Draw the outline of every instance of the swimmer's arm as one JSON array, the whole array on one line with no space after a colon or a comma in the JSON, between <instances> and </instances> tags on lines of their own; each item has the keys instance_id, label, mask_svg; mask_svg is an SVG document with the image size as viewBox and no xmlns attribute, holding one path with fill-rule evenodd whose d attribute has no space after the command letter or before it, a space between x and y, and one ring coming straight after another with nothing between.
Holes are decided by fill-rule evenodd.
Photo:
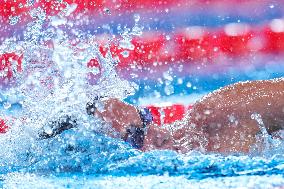
<instances>
[{"instance_id":1,"label":"swimmer's arm","mask_svg":"<svg viewBox=\"0 0 284 189\"><path fill-rule=\"evenodd\" d=\"M199 130L203 132L207 139L207 143L206 147L207 151L230 152L236 151L247 152L256 141L255 136L260 132L260 128L258 122L250 117L254 114L259 114L269 134L270 133L283 129L284 123L284 79L279 79L277 80L269 80L237 83L223 88L212 93L203 98L193 106L193 108L189 114L188 128L193 125Z\"/></svg>"},{"instance_id":2,"label":"swimmer's arm","mask_svg":"<svg viewBox=\"0 0 284 189\"><path fill-rule=\"evenodd\" d=\"M39 138L42 139L46 139L54 137L57 135L62 133L63 131L71 129L77 127L77 123L76 120L72 119L71 117L66 115L62 117L57 120L54 120L45 124L47 125L42 126L44 127L39 131Z\"/></svg>"}]
</instances>

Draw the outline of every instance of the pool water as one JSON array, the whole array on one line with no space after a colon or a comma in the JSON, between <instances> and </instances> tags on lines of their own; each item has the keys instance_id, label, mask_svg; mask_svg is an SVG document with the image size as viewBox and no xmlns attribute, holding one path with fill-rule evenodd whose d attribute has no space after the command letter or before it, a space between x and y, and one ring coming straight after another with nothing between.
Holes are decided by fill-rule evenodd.
<instances>
[{"instance_id":1,"label":"pool water","mask_svg":"<svg viewBox=\"0 0 284 189\"><path fill-rule=\"evenodd\" d=\"M57 177L45 177L28 174L25 175L21 174L16 174L12 175L9 175L9 179L6 180L4 188L71 188L139 188L152 188L157 189L162 187L177 188L211 188L215 189L220 188L282 188L278 186L283 186L283 177L278 175L272 176L267 175L263 176L249 176L227 177L211 178L200 180L196 180L194 179L190 180L182 176L178 176L172 177L167 175L165 176L136 176L138 177L131 176L121 177L109 176L101 177L73 175L65 175ZM19 187L19 183L21 183L20 187Z\"/></svg>"},{"instance_id":2,"label":"pool water","mask_svg":"<svg viewBox=\"0 0 284 189\"><path fill-rule=\"evenodd\" d=\"M284 174L284 167L283 144L279 144L277 149L266 151L260 154L240 155L203 154L199 152L191 152L182 155L172 151L153 151L143 153L132 148L124 142L113 139L100 134L95 134L89 131L84 131L70 130L55 138L49 141L39 141L37 145L41 146L42 150L38 150L38 146L30 146L28 151L23 151L23 148L14 150L19 150L16 155L17 157L12 158L7 155L10 153L1 154L1 186L4 188L64 188L123 188L127 187L140 188L158 188L166 186L172 188L272 188L283 187L284 183L283 172Z\"/></svg>"},{"instance_id":3,"label":"pool water","mask_svg":"<svg viewBox=\"0 0 284 189\"><path fill-rule=\"evenodd\" d=\"M40 9L35 9L31 14L35 20L28 24L24 32L24 39L18 40L8 39L3 42L0 49L1 53L12 52L23 55L23 72L16 72L12 81L2 88L0 116L8 119L7 124L11 127L6 134L0 134L0 187L6 188L166 188L284 188L284 144L282 140L272 139L268 136L263 139L269 143L268 147L260 152L252 149L249 154L232 154L228 155L205 153L194 151L182 155L170 150L144 152L134 149L128 144L120 140L108 137L104 134L109 126L85 114L85 104L96 95L126 99L129 103L148 105L154 102L152 98L154 95L161 103L165 101L191 103L204 94L215 89L240 80L267 79L284 76L283 64L278 65L279 59L269 64L252 63L252 67L246 69L241 66L236 68L231 66L233 62L228 66L229 73L216 73L209 72L205 74L196 73L183 78L183 84L175 77L168 76L169 72L175 76L174 67L163 73L164 83L158 86L159 81L145 80L134 82L135 78L129 81L119 75L115 68L118 62L108 50L104 56L101 52L94 36L79 33L76 39L76 45L69 43L74 39L58 27L52 27L53 35L42 28L51 26L46 23L46 14ZM42 129L46 129L46 123L67 114L78 120L79 128L71 129L53 138L45 140L39 140L37 134ZM97 70L87 68L86 63L94 57L98 59L102 68L99 80L92 86L86 75L91 73L95 75ZM134 33L133 28L129 28L128 38L118 39L129 45L130 39ZM52 41L52 48L45 44ZM194 86L188 89L188 82ZM177 92L184 94L176 96ZM173 96L167 97L168 92ZM139 26L135 20L135 27Z\"/></svg>"}]
</instances>

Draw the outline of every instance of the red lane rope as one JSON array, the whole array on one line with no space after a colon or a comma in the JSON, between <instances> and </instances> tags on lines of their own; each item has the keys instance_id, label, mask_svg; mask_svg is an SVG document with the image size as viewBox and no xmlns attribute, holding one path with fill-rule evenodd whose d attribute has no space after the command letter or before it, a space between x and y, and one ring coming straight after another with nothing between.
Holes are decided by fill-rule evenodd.
<instances>
[{"instance_id":1,"label":"red lane rope","mask_svg":"<svg viewBox=\"0 0 284 189\"><path fill-rule=\"evenodd\" d=\"M132 65L144 67L148 67L157 66L163 64L186 63L215 63L219 60L218 58L226 56L244 56L253 55L257 53L268 54L277 54L284 53L284 19L274 19L267 25L255 27L253 28L248 25L235 23L229 24L222 28L216 30L195 26L177 30L175 33L168 34L159 32L144 32L141 37L132 38L133 49L130 50L125 48L120 47L118 43L114 42L109 45L110 50L113 56L119 59L118 69L123 69L131 67ZM17 71L21 71L21 63L22 55L17 55L14 53L5 53L0 56L0 60L2 63L0 66L0 72L8 68L7 77L11 78L13 74L11 60L17 62ZM106 45L104 41L97 36L98 41L94 42L100 44L100 50L104 55L106 52ZM99 66L96 57L93 57L88 64L90 68Z\"/></svg>"},{"instance_id":2,"label":"red lane rope","mask_svg":"<svg viewBox=\"0 0 284 189\"><path fill-rule=\"evenodd\" d=\"M187 105L177 104L173 104L169 106L147 106L150 110L153 116L153 122L158 125L169 124L170 124L178 120L180 120L185 116L186 112L192 108L192 105L186 106Z\"/></svg>"},{"instance_id":3,"label":"red lane rope","mask_svg":"<svg viewBox=\"0 0 284 189\"><path fill-rule=\"evenodd\" d=\"M4 0L0 2L0 14L6 21L12 16L21 16L23 20L28 19L29 11L35 8L40 8L45 11L48 16L58 15L58 13L64 13L70 6L74 5L74 9L72 13L75 17L78 13L95 14L100 14L108 10L112 13L118 13L122 11L127 11L132 12L138 9L142 9L143 10L151 8L158 8L170 7L183 4L187 4L185 0L178 0L174 1L170 0L155 1L149 0L116 0L115 2L107 0L67 0L59 1L49 0L51 1L43 0L39 1L27 0Z\"/></svg>"},{"instance_id":4,"label":"red lane rope","mask_svg":"<svg viewBox=\"0 0 284 189\"><path fill-rule=\"evenodd\" d=\"M248 25L235 23L229 24L222 28L215 30L195 26L181 29L170 35L157 32L145 32L141 37L132 39L133 50L124 49L115 44L111 44L110 50L114 56L118 57L120 61L119 67L122 68L135 64L135 65L148 66L166 64L180 62L189 63L193 62L208 63L217 62L219 57L230 56L245 56L252 55L257 53L274 54L284 53L284 20L280 19L274 19L266 26L252 28ZM124 52L128 52L128 56L124 56Z\"/></svg>"}]
</instances>

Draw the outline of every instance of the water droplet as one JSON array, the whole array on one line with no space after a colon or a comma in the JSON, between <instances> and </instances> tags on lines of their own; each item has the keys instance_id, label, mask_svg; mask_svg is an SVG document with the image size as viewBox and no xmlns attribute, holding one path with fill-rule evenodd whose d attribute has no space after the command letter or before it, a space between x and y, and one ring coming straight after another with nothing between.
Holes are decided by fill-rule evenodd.
<instances>
[{"instance_id":1,"label":"water droplet","mask_svg":"<svg viewBox=\"0 0 284 189\"><path fill-rule=\"evenodd\" d=\"M119 45L120 47L125 49L134 50L134 46L130 41L129 39L124 39L120 41Z\"/></svg>"},{"instance_id":2,"label":"water droplet","mask_svg":"<svg viewBox=\"0 0 284 189\"><path fill-rule=\"evenodd\" d=\"M65 25L67 23L67 19L63 17L54 16L52 17L51 18L51 25L55 27L62 25Z\"/></svg>"},{"instance_id":3,"label":"water droplet","mask_svg":"<svg viewBox=\"0 0 284 189\"><path fill-rule=\"evenodd\" d=\"M191 82L187 82L186 86L189 88L193 86L192 85Z\"/></svg>"},{"instance_id":4,"label":"water droplet","mask_svg":"<svg viewBox=\"0 0 284 189\"><path fill-rule=\"evenodd\" d=\"M100 101L97 101L95 104L95 106L99 112L103 112L105 109L104 103Z\"/></svg>"},{"instance_id":5,"label":"water droplet","mask_svg":"<svg viewBox=\"0 0 284 189\"><path fill-rule=\"evenodd\" d=\"M236 120L235 116L233 115L229 115L228 118L231 123L234 123Z\"/></svg>"},{"instance_id":6,"label":"water droplet","mask_svg":"<svg viewBox=\"0 0 284 189\"><path fill-rule=\"evenodd\" d=\"M211 111L207 109L207 110L204 111L205 116L206 115L210 115L211 113Z\"/></svg>"},{"instance_id":7,"label":"water droplet","mask_svg":"<svg viewBox=\"0 0 284 189\"><path fill-rule=\"evenodd\" d=\"M141 36L143 33L143 28L142 27L140 28L139 26L135 25L132 29L131 35L132 33L132 35Z\"/></svg>"},{"instance_id":8,"label":"water droplet","mask_svg":"<svg viewBox=\"0 0 284 189\"><path fill-rule=\"evenodd\" d=\"M163 78L170 81L173 81L173 78L168 71L163 73Z\"/></svg>"},{"instance_id":9,"label":"water droplet","mask_svg":"<svg viewBox=\"0 0 284 189\"><path fill-rule=\"evenodd\" d=\"M3 105L4 109L8 109L11 108L11 103L7 102L4 102Z\"/></svg>"},{"instance_id":10,"label":"water droplet","mask_svg":"<svg viewBox=\"0 0 284 189\"><path fill-rule=\"evenodd\" d=\"M52 128L48 125L45 125L43 128L45 133L49 135L51 135L53 132Z\"/></svg>"},{"instance_id":11,"label":"water droplet","mask_svg":"<svg viewBox=\"0 0 284 189\"><path fill-rule=\"evenodd\" d=\"M162 94L161 96L161 93L155 90L154 93L155 98L161 98Z\"/></svg>"},{"instance_id":12,"label":"water droplet","mask_svg":"<svg viewBox=\"0 0 284 189\"><path fill-rule=\"evenodd\" d=\"M10 25L14 25L18 23L20 17L18 16L10 16L9 19L9 23Z\"/></svg>"},{"instance_id":13,"label":"water droplet","mask_svg":"<svg viewBox=\"0 0 284 189\"><path fill-rule=\"evenodd\" d=\"M129 52L128 51L124 51L122 52L121 53L124 58L130 57L129 56Z\"/></svg>"},{"instance_id":14,"label":"water droplet","mask_svg":"<svg viewBox=\"0 0 284 189\"><path fill-rule=\"evenodd\" d=\"M104 10L105 13L109 15L111 15L111 12L109 8L105 7Z\"/></svg>"},{"instance_id":15,"label":"water droplet","mask_svg":"<svg viewBox=\"0 0 284 189\"><path fill-rule=\"evenodd\" d=\"M178 78L177 82L179 83L177 84L182 84L183 83L183 79L182 78Z\"/></svg>"},{"instance_id":16,"label":"water droplet","mask_svg":"<svg viewBox=\"0 0 284 189\"><path fill-rule=\"evenodd\" d=\"M134 14L133 18L134 16L134 21L137 22L139 22L140 18L140 15L138 14Z\"/></svg>"},{"instance_id":17,"label":"water droplet","mask_svg":"<svg viewBox=\"0 0 284 189\"><path fill-rule=\"evenodd\" d=\"M73 4L68 5L64 11L65 12L65 16L69 16L76 10L77 6L77 4L75 3L71 3Z\"/></svg>"},{"instance_id":18,"label":"water droplet","mask_svg":"<svg viewBox=\"0 0 284 189\"><path fill-rule=\"evenodd\" d=\"M26 5L28 6L32 6L34 4L35 0L27 0Z\"/></svg>"},{"instance_id":19,"label":"water droplet","mask_svg":"<svg viewBox=\"0 0 284 189\"><path fill-rule=\"evenodd\" d=\"M94 74L95 75L99 74L100 73L100 69L97 67L93 67L95 68L92 68L90 73Z\"/></svg>"},{"instance_id":20,"label":"water droplet","mask_svg":"<svg viewBox=\"0 0 284 189\"><path fill-rule=\"evenodd\" d=\"M171 85L166 85L164 89L164 90L166 94L166 95L170 95L174 93L174 87Z\"/></svg>"}]
</instances>

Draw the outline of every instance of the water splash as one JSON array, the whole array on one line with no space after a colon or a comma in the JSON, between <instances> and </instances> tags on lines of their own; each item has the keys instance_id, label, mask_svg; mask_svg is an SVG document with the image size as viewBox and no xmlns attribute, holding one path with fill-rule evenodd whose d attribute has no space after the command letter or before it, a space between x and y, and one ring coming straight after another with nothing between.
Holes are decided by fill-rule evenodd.
<instances>
[{"instance_id":1,"label":"water splash","mask_svg":"<svg viewBox=\"0 0 284 189\"><path fill-rule=\"evenodd\" d=\"M6 40L1 46L1 53L14 52L23 56L23 72L14 74L15 83L13 87L6 89L5 94L18 96L21 100L22 111L17 114L11 115L7 123L10 127L9 131L4 135L0 137L0 144L3 148L0 154L0 173L24 169L33 170L79 170L84 172L95 168L94 163L110 162L111 157L121 152L126 157L135 152L130 147L119 140L107 137L103 134L110 132L111 126L86 114L85 106L94 96L99 95L106 97L113 97L122 99L134 93L136 85L120 78L116 72L115 67L118 62L112 56L108 48L105 56L101 53L95 36L89 36L85 33L83 38L77 37L77 44L71 43L71 37L64 31L59 28L60 24L53 17L50 21L44 10L40 8L35 8L28 13L34 21L28 23L24 34L24 41ZM46 129L46 125L51 121L59 119L67 115L78 121L79 128L67 132L50 140L39 140L38 135L41 129ZM87 77L90 70L86 64L93 58L97 58L101 67L101 76L95 85L91 85ZM57 16L64 20L76 9L76 5L71 4L64 13ZM5 117L6 113L5 109L0 111L0 117ZM9 108L12 104L7 100L5 107Z\"/></svg>"},{"instance_id":2,"label":"water splash","mask_svg":"<svg viewBox=\"0 0 284 189\"><path fill-rule=\"evenodd\" d=\"M272 142L273 141L271 137L268 133L266 129L260 114L256 113L254 113L251 115L251 119L255 120L256 121L257 121L261 134L261 135L264 140L264 147L265 149L269 149L270 146Z\"/></svg>"},{"instance_id":3,"label":"water splash","mask_svg":"<svg viewBox=\"0 0 284 189\"><path fill-rule=\"evenodd\" d=\"M257 123L260 130L260 132L256 137L256 143L251 149L251 154L258 155L270 156L276 154L280 152L281 153L284 149L283 150L284 143L283 145L283 140L275 138L272 138L272 137L267 131L263 121L261 115L257 113L253 113L252 115L251 113L251 119L255 120Z\"/></svg>"}]
</instances>

